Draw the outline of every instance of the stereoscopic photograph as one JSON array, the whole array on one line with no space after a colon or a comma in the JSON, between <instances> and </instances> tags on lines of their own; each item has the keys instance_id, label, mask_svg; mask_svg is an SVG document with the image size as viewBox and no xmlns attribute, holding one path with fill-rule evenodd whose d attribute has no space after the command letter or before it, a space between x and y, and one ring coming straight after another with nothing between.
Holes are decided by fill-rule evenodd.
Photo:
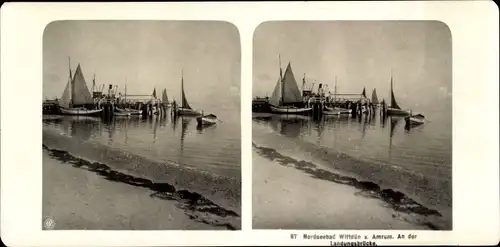
<instances>
[{"instance_id":1,"label":"stereoscopic photograph","mask_svg":"<svg viewBox=\"0 0 500 247\"><path fill-rule=\"evenodd\" d=\"M253 174L252 189L253 229L387 229L452 230L452 36L446 24L436 21L274 21L261 23L255 30L253 39L252 164Z\"/></svg>"},{"instance_id":2,"label":"stereoscopic photograph","mask_svg":"<svg viewBox=\"0 0 500 247\"><path fill-rule=\"evenodd\" d=\"M239 32L232 23L213 21L154 21L128 20L104 21L69 20L52 22L45 29L43 36L43 216L41 228L48 230L241 230L241 140L240 103L241 57Z\"/></svg>"}]
</instances>

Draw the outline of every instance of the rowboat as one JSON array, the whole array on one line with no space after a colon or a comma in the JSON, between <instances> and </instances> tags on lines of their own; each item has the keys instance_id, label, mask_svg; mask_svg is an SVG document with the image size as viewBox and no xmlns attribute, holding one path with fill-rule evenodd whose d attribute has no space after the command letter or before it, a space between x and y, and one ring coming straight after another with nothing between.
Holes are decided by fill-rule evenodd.
<instances>
[{"instance_id":1,"label":"rowboat","mask_svg":"<svg viewBox=\"0 0 500 247\"><path fill-rule=\"evenodd\" d=\"M407 126L415 126L423 124L425 121L425 117L421 114L415 114L417 115L413 115L405 117L405 121Z\"/></svg>"},{"instance_id":2,"label":"rowboat","mask_svg":"<svg viewBox=\"0 0 500 247\"><path fill-rule=\"evenodd\" d=\"M132 114L129 112L120 112L116 111L112 113L115 115L113 116L129 116Z\"/></svg>"},{"instance_id":3,"label":"rowboat","mask_svg":"<svg viewBox=\"0 0 500 247\"><path fill-rule=\"evenodd\" d=\"M213 114L208 114L210 115L206 115L198 117L196 119L198 123L198 125L211 125L216 124L218 119L216 118L218 117Z\"/></svg>"},{"instance_id":4,"label":"rowboat","mask_svg":"<svg viewBox=\"0 0 500 247\"><path fill-rule=\"evenodd\" d=\"M326 111L334 112L338 112L340 114L349 114L353 111L350 109L349 109L338 107L330 107L326 106L324 107Z\"/></svg>"},{"instance_id":5,"label":"rowboat","mask_svg":"<svg viewBox=\"0 0 500 247\"><path fill-rule=\"evenodd\" d=\"M325 110L323 112L324 114L329 115L336 115L347 114L351 114L352 110L350 109L341 108L335 107L326 107L325 105Z\"/></svg>"},{"instance_id":6,"label":"rowboat","mask_svg":"<svg viewBox=\"0 0 500 247\"><path fill-rule=\"evenodd\" d=\"M279 56L280 75L276 84L272 95L269 100L270 108L272 113L283 114L303 114L311 112L313 108L309 107L301 108L302 107L288 106L289 105L299 103L303 103L303 99L299 89L290 64L289 62L283 77L282 73L281 64L281 60Z\"/></svg>"},{"instance_id":7,"label":"rowboat","mask_svg":"<svg viewBox=\"0 0 500 247\"><path fill-rule=\"evenodd\" d=\"M121 108L116 107L115 109L117 112L124 113L129 113L129 115L140 115L142 114L142 110L139 109L139 110L128 108L123 109Z\"/></svg>"}]
</instances>

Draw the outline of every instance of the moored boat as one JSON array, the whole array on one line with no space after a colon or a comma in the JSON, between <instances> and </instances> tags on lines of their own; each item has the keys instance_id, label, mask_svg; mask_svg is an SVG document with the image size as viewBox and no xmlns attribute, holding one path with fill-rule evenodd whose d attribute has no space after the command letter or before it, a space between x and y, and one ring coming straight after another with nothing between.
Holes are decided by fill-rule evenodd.
<instances>
[{"instance_id":1,"label":"moored boat","mask_svg":"<svg viewBox=\"0 0 500 247\"><path fill-rule=\"evenodd\" d=\"M181 80L181 105L178 109L177 107L177 113L178 115L193 116L197 116L202 115L200 111L192 109L187 100L184 90L183 76L183 72L182 71Z\"/></svg>"},{"instance_id":2,"label":"moored boat","mask_svg":"<svg viewBox=\"0 0 500 247\"><path fill-rule=\"evenodd\" d=\"M310 112L313 109L311 108L300 108L292 106L282 106L280 107L270 106L271 110L273 113L292 114L301 114Z\"/></svg>"},{"instance_id":3,"label":"moored boat","mask_svg":"<svg viewBox=\"0 0 500 247\"><path fill-rule=\"evenodd\" d=\"M282 73L281 64L281 60L279 57L280 71L280 76L277 82L272 95L269 100L270 108L272 113L283 114L305 114L311 112L313 108L309 107L297 107L291 105L295 104L303 104L303 100L291 67L291 65L289 62L283 77Z\"/></svg>"},{"instance_id":4,"label":"moored boat","mask_svg":"<svg viewBox=\"0 0 500 247\"><path fill-rule=\"evenodd\" d=\"M199 116L201 113L199 111L191 109L192 108L185 108L181 107L177 109L177 113L178 115L193 116Z\"/></svg>"},{"instance_id":5,"label":"moored boat","mask_svg":"<svg viewBox=\"0 0 500 247\"><path fill-rule=\"evenodd\" d=\"M129 116L132 114L128 112L118 112L116 111L112 113L114 114L112 115L117 116Z\"/></svg>"},{"instance_id":6,"label":"moored boat","mask_svg":"<svg viewBox=\"0 0 500 247\"><path fill-rule=\"evenodd\" d=\"M421 114L415 114L417 115L412 115L405 117L405 121L407 126L415 126L420 125L425 123L425 117Z\"/></svg>"},{"instance_id":7,"label":"moored boat","mask_svg":"<svg viewBox=\"0 0 500 247\"><path fill-rule=\"evenodd\" d=\"M96 109L90 110L83 107L75 108L66 108L60 107L60 110L62 114L69 115L95 115L99 114L104 110L102 109Z\"/></svg>"},{"instance_id":8,"label":"moored boat","mask_svg":"<svg viewBox=\"0 0 500 247\"><path fill-rule=\"evenodd\" d=\"M204 115L196 118L198 123L198 125L211 125L216 124L218 120L217 116L213 114L208 114L210 115Z\"/></svg>"},{"instance_id":9,"label":"moored boat","mask_svg":"<svg viewBox=\"0 0 500 247\"><path fill-rule=\"evenodd\" d=\"M325 110L323 112L324 114L329 115L336 115L347 114L351 114L352 110L350 109L341 108L337 107L329 107L325 106Z\"/></svg>"},{"instance_id":10,"label":"moored boat","mask_svg":"<svg viewBox=\"0 0 500 247\"><path fill-rule=\"evenodd\" d=\"M162 103L165 107L169 107L172 105L169 102L167 94L166 89L164 89L162 95Z\"/></svg>"},{"instance_id":11,"label":"moored boat","mask_svg":"<svg viewBox=\"0 0 500 247\"><path fill-rule=\"evenodd\" d=\"M124 108L124 109L117 107L115 108L116 112L123 113L129 113L129 115L140 115L142 114L142 110L139 109L139 110L128 108Z\"/></svg>"},{"instance_id":12,"label":"moored boat","mask_svg":"<svg viewBox=\"0 0 500 247\"><path fill-rule=\"evenodd\" d=\"M86 84L81 68L79 63L74 75L72 77L71 68L69 70L69 78L62 96L60 101L58 101L59 105L59 109L62 114L67 115L96 115L101 113L104 109L88 109L85 107L72 107L78 105L93 105L94 102Z\"/></svg>"},{"instance_id":13,"label":"moored boat","mask_svg":"<svg viewBox=\"0 0 500 247\"><path fill-rule=\"evenodd\" d=\"M404 110L397 104L394 93L393 88L393 78L391 74L391 103L390 107L387 108L387 115L392 116L406 116L410 115L410 110Z\"/></svg>"},{"instance_id":14,"label":"moored boat","mask_svg":"<svg viewBox=\"0 0 500 247\"><path fill-rule=\"evenodd\" d=\"M372 98L371 102L375 107L379 105L378 97L377 96L376 89L374 88L372 92Z\"/></svg>"}]
</instances>

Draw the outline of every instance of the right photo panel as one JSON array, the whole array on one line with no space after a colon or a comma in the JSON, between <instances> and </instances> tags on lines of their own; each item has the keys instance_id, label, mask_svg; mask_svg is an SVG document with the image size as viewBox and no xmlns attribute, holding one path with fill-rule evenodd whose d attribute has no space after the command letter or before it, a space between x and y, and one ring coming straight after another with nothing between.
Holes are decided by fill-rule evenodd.
<instances>
[{"instance_id":1,"label":"right photo panel","mask_svg":"<svg viewBox=\"0 0 500 247\"><path fill-rule=\"evenodd\" d=\"M274 21L260 24L255 31L253 40L252 163L253 229L391 229L452 230L452 36L446 24L436 21Z\"/></svg>"}]
</instances>

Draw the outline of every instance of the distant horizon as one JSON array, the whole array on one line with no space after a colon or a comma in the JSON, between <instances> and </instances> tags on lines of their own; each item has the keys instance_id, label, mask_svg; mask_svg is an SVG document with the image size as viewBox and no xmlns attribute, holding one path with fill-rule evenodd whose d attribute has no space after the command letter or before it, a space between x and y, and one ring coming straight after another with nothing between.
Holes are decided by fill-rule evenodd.
<instances>
[{"instance_id":1,"label":"distant horizon","mask_svg":"<svg viewBox=\"0 0 500 247\"><path fill-rule=\"evenodd\" d=\"M88 21L73 20L52 22L46 27L43 37L43 98L52 99L61 97L69 75L69 58L71 58L71 68L73 73L80 64L88 89L92 92L92 80L95 73L97 89L105 84L103 92L107 93L109 84L118 85L118 91L123 93L127 84L127 94L136 95L150 95L156 87L157 97L161 97L161 92L165 89L170 100L180 100L182 71L184 76L184 86L189 99L194 102L202 102L222 93L240 101L240 74L241 54L239 33L235 26L227 22L219 21L148 21L138 20Z\"/></svg>"},{"instance_id":2,"label":"distant horizon","mask_svg":"<svg viewBox=\"0 0 500 247\"><path fill-rule=\"evenodd\" d=\"M270 21L261 24L256 28L253 41L253 97L270 96L279 77L279 56L283 70L290 63L299 88L302 89L302 79L305 73L306 81L305 88L309 89L315 81L314 91L321 82L333 93L335 80L337 76L337 93L360 94L365 87L367 97L371 97L372 91L376 89L379 100L390 100L390 82L392 73L395 94L399 103L409 107L430 103L442 102L451 106L452 95L451 34L446 24L436 21ZM428 102L420 101L422 95L426 95Z\"/></svg>"}]
</instances>

